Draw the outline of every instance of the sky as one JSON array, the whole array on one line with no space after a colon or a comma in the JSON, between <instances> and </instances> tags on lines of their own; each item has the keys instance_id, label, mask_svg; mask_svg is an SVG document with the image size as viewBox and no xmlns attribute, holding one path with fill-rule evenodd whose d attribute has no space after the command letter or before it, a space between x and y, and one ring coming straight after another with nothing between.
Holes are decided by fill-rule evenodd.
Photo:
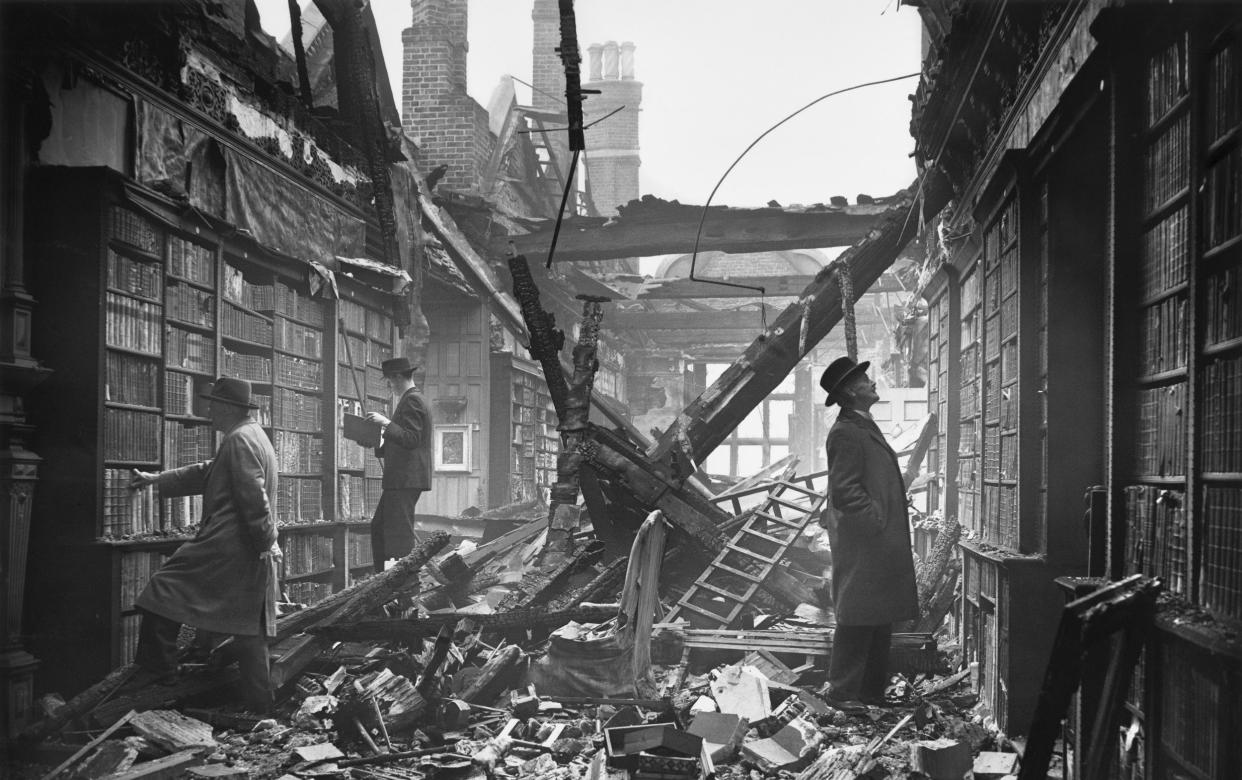
<instances>
[{"instance_id":1,"label":"sky","mask_svg":"<svg viewBox=\"0 0 1242 780\"><path fill-rule=\"evenodd\" d=\"M585 61L587 45L614 40L635 43L635 77L644 84L640 124L640 191L687 204L703 204L722 175L750 143L782 119L826 93L864 82L917 73L920 59L920 23L916 11L893 0L578 0L575 4L578 39ZM909 95L916 89L917 77L826 98L773 131L748 153L723 182L712 204L757 207L774 200L785 206L829 201L830 196L890 195L914 181ZM532 41L530 0L469 0L468 93L484 106L503 74L531 82ZM401 32L412 23L409 0L371 0L391 81L399 96L401 80ZM257 0L266 30L279 38L288 30L287 0ZM530 104L530 89L518 83L518 102Z\"/></svg>"}]
</instances>

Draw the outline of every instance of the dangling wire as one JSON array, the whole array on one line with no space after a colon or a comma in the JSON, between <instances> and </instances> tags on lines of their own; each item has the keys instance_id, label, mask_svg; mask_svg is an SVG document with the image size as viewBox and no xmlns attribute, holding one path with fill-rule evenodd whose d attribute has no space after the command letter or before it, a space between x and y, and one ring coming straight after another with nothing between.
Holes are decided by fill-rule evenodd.
<instances>
[{"instance_id":1,"label":"dangling wire","mask_svg":"<svg viewBox=\"0 0 1242 780\"><path fill-rule=\"evenodd\" d=\"M867 87L881 85L921 75L916 72L900 76L862 83L830 92L815 99L785 117L770 127L752 141L732 163L716 183L702 209L693 248L689 279L706 283L758 291L762 299L766 292L763 287L727 282L719 280L696 278L695 271L699 244L708 209L716 193L723 182L744 156L764 138L783 124L809 108L830 97ZM762 329L766 332L766 306L760 305Z\"/></svg>"}]
</instances>

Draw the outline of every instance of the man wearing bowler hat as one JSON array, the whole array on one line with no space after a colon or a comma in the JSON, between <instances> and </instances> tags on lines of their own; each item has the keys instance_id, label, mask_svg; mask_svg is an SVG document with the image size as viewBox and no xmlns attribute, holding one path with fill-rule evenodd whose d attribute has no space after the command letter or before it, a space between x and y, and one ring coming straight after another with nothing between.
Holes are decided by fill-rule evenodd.
<instances>
[{"instance_id":1,"label":"man wearing bowler hat","mask_svg":"<svg viewBox=\"0 0 1242 780\"><path fill-rule=\"evenodd\" d=\"M249 415L253 409L250 385L244 380L220 377L204 397L212 427L224 435L214 459L157 473L134 470L131 488L157 484L162 497L203 494L201 526L195 538L182 544L151 578L135 604L142 614L135 662L152 679L172 676L177 670L177 639L182 623L196 628L196 645L207 650L220 635L234 635L230 653L238 662L245 701L249 709L263 713L273 706L266 641L276 633L277 567L281 557L273 515L278 471L276 455L266 433Z\"/></svg>"},{"instance_id":2,"label":"man wearing bowler hat","mask_svg":"<svg viewBox=\"0 0 1242 780\"><path fill-rule=\"evenodd\" d=\"M422 397L416 392L413 377L415 368L406 357L396 357L383 362L382 371L390 392L396 400L392 419L378 413L369 413L367 418L381 425L381 443L375 454L384 460L382 494L370 527L375 572L381 572L388 558L401 558L411 550L417 538L414 531L416 506L422 493L430 488L432 468L431 457L432 418Z\"/></svg>"},{"instance_id":3,"label":"man wearing bowler hat","mask_svg":"<svg viewBox=\"0 0 1242 780\"><path fill-rule=\"evenodd\" d=\"M888 676L888 657L893 623L919 617L904 481L895 455L868 411L879 400L875 384L867 374L869 363L842 357L829 364L819 382L827 393L826 405L840 404L841 410L826 440L829 494L821 521L828 531L833 560L832 579L836 624L829 670L830 700L839 704L858 702L883 705Z\"/></svg>"}]
</instances>

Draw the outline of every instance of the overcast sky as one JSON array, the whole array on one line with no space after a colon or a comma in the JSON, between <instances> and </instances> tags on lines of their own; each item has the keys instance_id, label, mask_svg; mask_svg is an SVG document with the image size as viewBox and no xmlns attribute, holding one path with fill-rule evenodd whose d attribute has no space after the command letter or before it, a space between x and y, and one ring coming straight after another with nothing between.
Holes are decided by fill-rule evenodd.
<instances>
[{"instance_id":1,"label":"overcast sky","mask_svg":"<svg viewBox=\"0 0 1242 780\"><path fill-rule=\"evenodd\" d=\"M635 77L644 84L640 123L641 191L685 203L703 204L718 179L749 143L779 120L823 94L863 82L914 73L919 69L919 16L894 0L580 0L575 3L579 43L584 55L589 44L611 40L635 42ZM826 99L776 130L747 155L723 184L713 203L754 207L775 199L783 205L827 202L832 195L890 195L914 180L909 99L918 81L915 77ZM530 0L469 0L468 91L484 106L502 74L531 81L532 42ZM390 78L399 96L401 80L401 31L411 25L408 0L372 0ZM278 37L288 31L287 0L258 0L266 29ZM518 84L518 100L529 105L530 90Z\"/></svg>"}]
</instances>

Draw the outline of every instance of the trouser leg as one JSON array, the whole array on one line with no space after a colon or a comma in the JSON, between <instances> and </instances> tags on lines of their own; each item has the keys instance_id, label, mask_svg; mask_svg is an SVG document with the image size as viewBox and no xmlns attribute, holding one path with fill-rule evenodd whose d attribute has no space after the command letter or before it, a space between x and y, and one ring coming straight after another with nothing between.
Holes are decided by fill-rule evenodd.
<instances>
[{"instance_id":1,"label":"trouser leg","mask_svg":"<svg viewBox=\"0 0 1242 780\"><path fill-rule=\"evenodd\" d=\"M891 623L872 627L866 658L866 664L860 691L860 699L882 699L888 682L888 662L892 630Z\"/></svg>"},{"instance_id":2,"label":"trouser leg","mask_svg":"<svg viewBox=\"0 0 1242 780\"><path fill-rule=\"evenodd\" d=\"M248 708L258 712L266 712L273 707L273 695L270 678L270 666L266 638L262 636L235 636L233 642L233 655L237 659L243 697Z\"/></svg>"},{"instance_id":3,"label":"trouser leg","mask_svg":"<svg viewBox=\"0 0 1242 780\"><path fill-rule=\"evenodd\" d=\"M374 571L378 573L384 571L384 564L387 559L387 546L385 542L385 501L387 497L386 491L382 495L370 525L370 532Z\"/></svg>"},{"instance_id":4,"label":"trouser leg","mask_svg":"<svg viewBox=\"0 0 1242 780\"><path fill-rule=\"evenodd\" d=\"M851 700L860 698L863 689L871 635L873 626L850 626L838 624L835 629L829 667L829 681L832 697L841 700Z\"/></svg>"},{"instance_id":5,"label":"trouser leg","mask_svg":"<svg viewBox=\"0 0 1242 780\"><path fill-rule=\"evenodd\" d=\"M138 641L134 661L139 666L149 671L161 673L177 671L177 640L181 627L180 623L140 608L141 615Z\"/></svg>"}]
</instances>

